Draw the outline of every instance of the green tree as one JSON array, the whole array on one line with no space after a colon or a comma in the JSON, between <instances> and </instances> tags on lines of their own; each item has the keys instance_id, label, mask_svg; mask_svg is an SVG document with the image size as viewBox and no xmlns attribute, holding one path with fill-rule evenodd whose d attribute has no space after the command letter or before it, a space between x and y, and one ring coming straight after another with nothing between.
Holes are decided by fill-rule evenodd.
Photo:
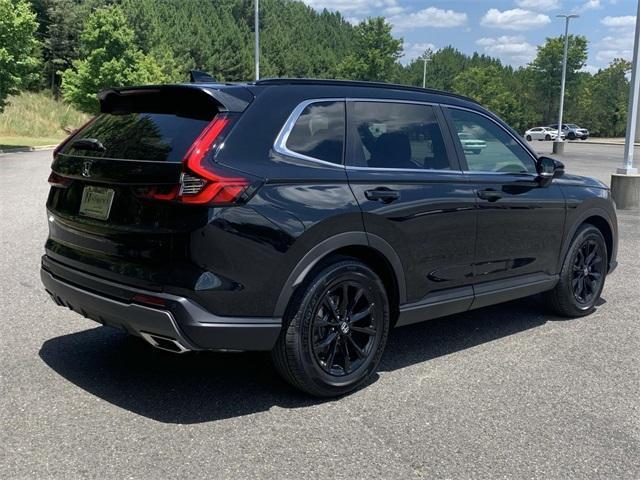
<instances>
[{"instance_id":1,"label":"green tree","mask_svg":"<svg viewBox=\"0 0 640 480\"><path fill-rule=\"evenodd\" d=\"M116 6L98 8L88 19L80 38L80 59L73 61L73 67L62 72L62 91L65 99L83 111L90 113L96 113L99 108L96 93L104 87L154 83L161 83L167 79L158 64L152 56L144 54L134 43L134 32L128 25L122 10Z\"/></svg>"},{"instance_id":2,"label":"green tree","mask_svg":"<svg viewBox=\"0 0 640 480\"><path fill-rule=\"evenodd\" d=\"M338 68L338 75L344 78L375 81L388 81L394 72L394 66L402 53L402 39L395 39L391 33L391 26L383 17L367 18L355 27L355 52L344 59Z\"/></svg>"},{"instance_id":3,"label":"green tree","mask_svg":"<svg viewBox=\"0 0 640 480\"><path fill-rule=\"evenodd\" d=\"M405 69L406 72L405 81L411 85L422 86L424 62L425 55L427 59L426 72L426 87L441 90L448 91L452 91L454 81L458 74L468 68L475 67L483 67L492 65L502 68L501 62L497 59L475 53L470 57L451 46L447 46L435 52L429 50L417 59L413 60Z\"/></svg>"},{"instance_id":4,"label":"green tree","mask_svg":"<svg viewBox=\"0 0 640 480\"><path fill-rule=\"evenodd\" d=\"M7 96L16 92L28 85L37 78L36 69L39 63L38 56L39 43L34 35L38 27L35 13L31 11L29 4L21 0L0 0L0 112L2 112L6 103Z\"/></svg>"},{"instance_id":5,"label":"green tree","mask_svg":"<svg viewBox=\"0 0 640 480\"><path fill-rule=\"evenodd\" d=\"M559 96L562 72L562 64L564 44L564 37L547 38L545 44L538 47L536 57L530 66L533 73L533 84L541 111L542 121L546 124L556 120L559 107ZM577 80L579 76L578 71L584 67L588 55L586 38L582 36L570 35L567 64L566 91L566 104L570 104L575 98Z\"/></svg>"},{"instance_id":6,"label":"green tree","mask_svg":"<svg viewBox=\"0 0 640 480\"><path fill-rule=\"evenodd\" d=\"M615 59L607 68L599 70L596 74L590 77L588 93L585 97L584 117L578 120L599 135L615 137L625 135L626 127L629 91L629 83L627 75L631 69L631 64L625 59Z\"/></svg>"},{"instance_id":7,"label":"green tree","mask_svg":"<svg viewBox=\"0 0 640 480\"><path fill-rule=\"evenodd\" d=\"M514 128L518 129L522 127L522 112L515 96L508 86L505 80L505 72L499 66L491 65L482 67L478 66L469 68L463 71L456 76L453 83L453 91L471 97L503 119Z\"/></svg>"}]
</instances>

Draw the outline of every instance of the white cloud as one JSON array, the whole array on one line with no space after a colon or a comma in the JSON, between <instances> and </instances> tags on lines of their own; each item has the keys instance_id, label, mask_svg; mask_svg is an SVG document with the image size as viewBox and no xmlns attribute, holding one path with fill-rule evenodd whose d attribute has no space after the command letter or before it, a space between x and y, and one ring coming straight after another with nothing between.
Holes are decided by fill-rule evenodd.
<instances>
[{"instance_id":1,"label":"white cloud","mask_svg":"<svg viewBox=\"0 0 640 480\"><path fill-rule=\"evenodd\" d=\"M392 6L388 7L383 10L383 14L391 16L396 15L403 13L406 9L403 6L395 5L397 6Z\"/></svg>"},{"instance_id":2,"label":"white cloud","mask_svg":"<svg viewBox=\"0 0 640 480\"><path fill-rule=\"evenodd\" d=\"M629 60L633 57L634 34L634 30L629 30L618 34L606 36L595 44L596 50L597 48L595 58L600 62L608 64L615 58L623 58Z\"/></svg>"},{"instance_id":3,"label":"white cloud","mask_svg":"<svg viewBox=\"0 0 640 480\"><path fill-rule=\"evenodd\" d=\"M408 42L404 44L404 53L401 62L405 64L421 56L428 49L429 49L435 52L437 49L435 45L431 43L410 43Z\"/></svg>"},{"instance_id":4,"label":"white cloud","mask_svg":"<svg viewBox=\"0 0 640 480\"><path fill-rule=\"evenodd\" d=\"M635 28L636 18L637 17L628 15L630 16L619 16L615 17L611 16L607 16L602 19L601 22L604 25L611 28L622 27L628 27Z\"/></svg>"},{"instance_id":5,"label":"white cloud","mask_svg":"<svg viewBox=\"0 0 640 480\"><path fill-rule=\"evenodd\" d=\"M560 0L516 0L516 6L526 9L530 9L542 11L550 10L554 10L560 8Z\"/></svg>"},{"instance_id":6,"label":"white cloud","mask_svg":"<svg viewBox=\"0 0 640 480\"><path fill-rule=\"evenodd\" d=\"M601 0L588 0L582 5L582 9L588 9L586 10L593 9L598 9L602 8Z\"/></svg>"},{"instance_id":7,"label":"white cloud","mask_svg":"<svg viewBox=\"0 0 640 480\"><path fill-rule=\"evenodd\" d=\"M521 65L532 61L536 53L536 47L531 44L521 35L515 36L502 36L494 38L488 37L484 37L477 40L476 44L482 47L485 53L499 58L506 63L514 65Z\"/></svg>"},{"instance_id":8,"label":"white cloud","mask_svg":"<svg viewBox=\"0 0 640 480\"><path fill-rule=\"evenodd\" d=\"M512 30L525 30L537 28L547 25L551 21L548 15L518 8L510 10L502 11L491 8L481 19L481 25L488 27Z\"/></svg>"},{"instance_id":9,"label":"white cloud","mask_svg":"<svg viewBox=\"0 0 640 480\"><path fill-rule=\"evenodd\" d=\"M440 9L435 7L429 7L422 10L403 15L396 15L388 19L393 24L396 31L405 31L420 28L428 27L437 28L458 27L467 24L468 18L466 13Z\"/></svg>"},{"instance_id":10,"label":"white cloud","mask_svg":"<svg viewBox=\"0 0 640 480\"><path fill-rule=\"evenodd\" d=\"M580 71L589 73L593 75L593 74L597 73L600 69L601 68L590 65L584 65Z\"/></svg>"}]
</instances>

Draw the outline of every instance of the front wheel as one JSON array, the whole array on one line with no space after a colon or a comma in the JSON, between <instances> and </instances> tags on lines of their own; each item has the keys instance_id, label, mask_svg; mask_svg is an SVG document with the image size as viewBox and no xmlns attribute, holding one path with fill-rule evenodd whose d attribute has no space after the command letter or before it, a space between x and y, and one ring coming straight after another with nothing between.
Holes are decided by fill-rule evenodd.
<instances>
[{"instance_id":1,"label":"front wheel","mask_svg":"<svg viewBox=\"0 0 640 480\"><path fill-rule=\"evenodd\" d=\"M361 386L375 370L383 353L389 329L389 308L387 295L382 281L368 266L354 259L337 260L320 270L296 292L286 313L282 332L272 352L275 367L283 378L295 387L315 396L326 397L343 395Z\"/></svg>"},{"instance_id":2,"label":"front wheel","mask_svg":"<svg viewBox=\"0 0 640 480\"><path fill-rule=\"evenodd\" d=\"M566 256L558 284L549 294L550 304L558 314L569 317L578 317L587 315L593 312L603 289L607 272L607 250L605 241L600 231L594 225L584 224L577 232Z\"/></svg>"},{"instance_id":3,"label":"front wheel","mask_svg":"<svg viewBox=\"0 0 640 480\"><path fill-rule=\"evenodd\" d=\"M531 142L532 140L532 139L531 135L527 135L526 138L527 141Z\"/></svg>"},{"instance_id":4,"label":"front wheel","mask_svg":"<svg viewBox=\"0 0 640 480\"><path fill-rule=\"evenodd\" d=\"M573 132L569 132L567 136L568 139L571 140L575 140L576 138L576 134Z\"/></svg>"},{"instance_id":5,"label":"front wheel","mask_svg":"<svg viewBox=\"0 0 640 480\"><path fill-rule=\"evenodd\" d=\"M548 133L545 137L545 138L546 141L550 141L551 139L551 137Z\"/></svg>"}]
</instances>

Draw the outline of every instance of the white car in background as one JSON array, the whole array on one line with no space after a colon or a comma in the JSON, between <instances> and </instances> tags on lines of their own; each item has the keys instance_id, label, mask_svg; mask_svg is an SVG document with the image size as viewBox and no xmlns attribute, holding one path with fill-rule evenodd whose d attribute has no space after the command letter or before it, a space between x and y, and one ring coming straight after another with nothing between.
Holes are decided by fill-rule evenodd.
<instances>
[{"instance_id":1,"label":"white car in background","mask_svg":"<svg viewBox=\"0 0 640 480\"><path fill-rule=\"evenodd\" d=\"M472 135L468 133L462 132L458 132L458 136L459 138L464 152L475 154L481 154L482 149L486 148L486 143L484 140L476 138Z\"/></svg>"},{"instance_id":2,"label":"white car in background","mask_svg":"<svg viewBox=\"0 0 640 480\"><path fill-rule=\"evenodd\" d=\"M547 127L535 127L530 129L525 132L525 138L527 141L538 140L544 140L549 141L556 140L558 135L558 130ZM562 137L564 140L565 135L563 132Z\"/></svg>"}]
</instances>

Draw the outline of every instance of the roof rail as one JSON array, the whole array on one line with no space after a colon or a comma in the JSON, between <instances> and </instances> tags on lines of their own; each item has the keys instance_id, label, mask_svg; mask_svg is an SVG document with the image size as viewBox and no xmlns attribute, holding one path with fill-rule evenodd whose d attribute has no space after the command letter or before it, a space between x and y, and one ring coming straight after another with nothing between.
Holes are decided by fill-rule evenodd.
<instances>
[{"instance_id":1,"label":"roof rail","mask_svg":"<svg viewBox=\"0 0 640 480\"><path fill-rule=\"evenodd\" d=\"M266 78L252 82L256 85L285 85L290 84L297 85L316 85L339 86L367 87L376 88L382 88L435 94L448 96L468 101L477 104L476 100L465 96L450 92L408 85L380 82L352 80L320 79L303 78Z\"/></svg>"}]
</instances>

